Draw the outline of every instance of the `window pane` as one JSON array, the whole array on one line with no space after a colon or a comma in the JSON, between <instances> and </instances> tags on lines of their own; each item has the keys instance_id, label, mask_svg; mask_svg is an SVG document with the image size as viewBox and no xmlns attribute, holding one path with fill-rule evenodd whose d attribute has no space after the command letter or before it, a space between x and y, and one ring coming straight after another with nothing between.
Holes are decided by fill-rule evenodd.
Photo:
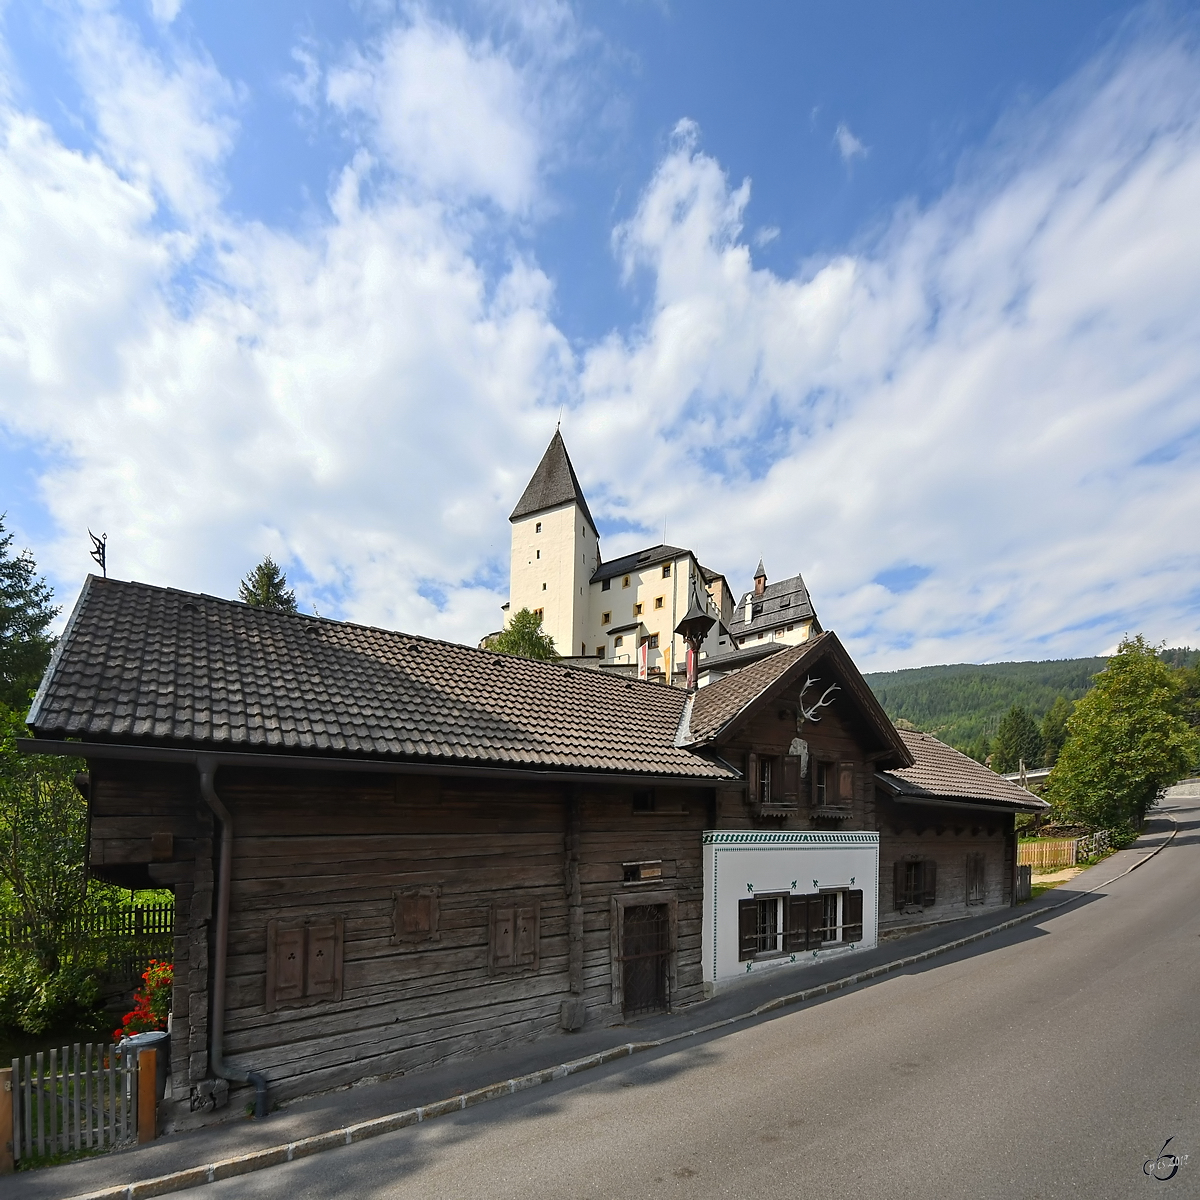
<instances>
[{"instance_id":1,"label":"window pane","mask_svg":"<svg viewBox=\"0 0 1200 1200\"><path fill-rule=\"evenodd\" d=\"M776 952L779 948L780 926L779 914L780 902L778 898L758 899L757 909L758 923L757 935L758 953Z\"/></svg>"}]
</instances>

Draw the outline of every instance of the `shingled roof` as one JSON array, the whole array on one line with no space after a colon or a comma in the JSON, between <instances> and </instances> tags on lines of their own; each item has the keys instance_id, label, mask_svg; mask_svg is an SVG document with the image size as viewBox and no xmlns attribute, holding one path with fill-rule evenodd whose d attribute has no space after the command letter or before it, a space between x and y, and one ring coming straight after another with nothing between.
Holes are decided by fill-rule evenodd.
<instances>
[{"instance_id":1,"label":"shingled roof","mask_svg":"<svg viewBox=\"0 0 1200 1200\"><path fill-rule=\"evenodd\" d=\"M676 689L333 620L268 611L210 596L89 576L27 719L36 737L230 751L267 752L660 776L705 781L737 777L733 770L674 743L687 697Z\"/></svg>"},{"instance_id":2,"label":"shingled roof","mask_svg":"<svg viewBox=\"0 0 1200 1200\"><path fill-rule=\"evenodd\" d=\"M560 432L557 430L509 519L513 521L570 502L576 503L595 534L595 525Z\"/></svg>"},{"instance_id":3,"label":"shingled roof","mask_svg":"<svg viewBox=\"0 0 1200 1200\"><path fill-rule=\"evenodd\" d=\"M768 584L761 595L751 591L743 593L736 606L729 626L731 634L739 641L805 620L814 620L816 631L821 629L807 588L801 575L797 575ZM761 560L755 578L765 574ZM748 603L750 620L746 620Z\"/></svg>"},{"instance_id":4,"label":"shingled roof","mask_svg":"<svg viewBox=\"0 0 1200 1200\"><path fill-rule=\"evenodd\" d=\"M899 729L900 735L915 761L913 766L881 772L877 777L891 792L913 799L922 799L970 801L1032 811L1040 811L1049 807L1045 801L927 733Z\"/></svg>"},{"instance_id":5,"label":"shingled roof","mask_svg":"<svg viewBox=\"0 0 1200 1200\"><path fill-rule=\"evenodd\" d=\"M696 692L685 737L689 745L698 746L716 741L733 730L761 699L784 689L811 670L821 670L827 683L826 664L837 676L839 682L854 699L861 714L869 726L874 728L881 749L890 751L891 761L906 766L910 753L835 634L828 630L797 646L787 647L705 686Z\"/></svg>"}]
</instances>

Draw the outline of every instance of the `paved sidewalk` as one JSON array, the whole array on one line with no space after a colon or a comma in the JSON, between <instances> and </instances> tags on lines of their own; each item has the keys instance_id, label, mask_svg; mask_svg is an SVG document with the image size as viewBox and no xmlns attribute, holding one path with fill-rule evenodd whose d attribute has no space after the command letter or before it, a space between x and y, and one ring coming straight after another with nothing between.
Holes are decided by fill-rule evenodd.
<instances>
[{"instance_id":1,"label":"paved sidewalk","mask_svg":"<svg viewBox=\"0 0 1200 1200\"><path fill-rule=\"evenodd\" d=\"M1170 819L1160 815L1148 822L1147 832L1136 843L1034 901L941 926L860 952L745 980L711 1000L674 1014L651 1017L624 1024L590 1026L579 1033L554 1035L383 1082L359 1086L293 1102L265 1120L234 1119L222 1125L166 1136L151 1144L61 1166L19 1173L3 1181L6 1200L56 1200L167 1174L291 1142L450 1097L609 1050L630 1042L645 1043L705 1030L718 1022L755 1019L754 1012L801 991L823 987L906 958L927 954L1019 919L1035 925L1040 915L1059 909L1138 863L1169 839L1174 829ZM987 937L958 953L983 952L993 943Z\"/></svg>"}]
</instances>

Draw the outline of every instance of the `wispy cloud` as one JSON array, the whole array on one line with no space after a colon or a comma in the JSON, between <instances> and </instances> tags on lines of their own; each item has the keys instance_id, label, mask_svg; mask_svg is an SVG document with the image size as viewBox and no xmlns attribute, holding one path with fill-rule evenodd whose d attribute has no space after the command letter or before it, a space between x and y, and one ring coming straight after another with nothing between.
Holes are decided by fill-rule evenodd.
<instances>
[{"instance_id":1,"label":"wispy cloud","mask_svg":"<svg viewBox=\"0 0 1200 1200\"><path fill-rule=\"evenodd\" d=\"M840 122L835 130L834 142L844 163L850 164L857 158L865 158L869 152L869 148L853 133L845 122Z\"/></svg>"}]
</instances>

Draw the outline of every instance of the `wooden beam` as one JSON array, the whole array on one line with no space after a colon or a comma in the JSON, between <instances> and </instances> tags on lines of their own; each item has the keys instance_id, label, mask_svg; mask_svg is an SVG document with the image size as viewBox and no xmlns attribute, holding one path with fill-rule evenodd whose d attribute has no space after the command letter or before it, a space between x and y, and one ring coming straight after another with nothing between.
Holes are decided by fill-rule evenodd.
<instances>
[{"instance_id":1,"label":"wooden beam","mask_svg":"<svg viewBox=\"0 0 1200 1200\"><path fill-rule=\"evenodd\" d=\"M15 1149L13 1139L13 1093L12 1068L0 1069L0 1174L12 1173L15 1167L14 1158Z\"/></svg>"},{"instance_id":2,"label":"wooden beam","mask_svg":"<svg viewBox=\"0 0 1200 1200\"><path fill-rule=\"evenodd\" d=\"M155 1140L157 1133L157 1049L145 1049L138 1052L137 1101L137 1140L140 1145Z\"/></svg>"}]
</instances>

